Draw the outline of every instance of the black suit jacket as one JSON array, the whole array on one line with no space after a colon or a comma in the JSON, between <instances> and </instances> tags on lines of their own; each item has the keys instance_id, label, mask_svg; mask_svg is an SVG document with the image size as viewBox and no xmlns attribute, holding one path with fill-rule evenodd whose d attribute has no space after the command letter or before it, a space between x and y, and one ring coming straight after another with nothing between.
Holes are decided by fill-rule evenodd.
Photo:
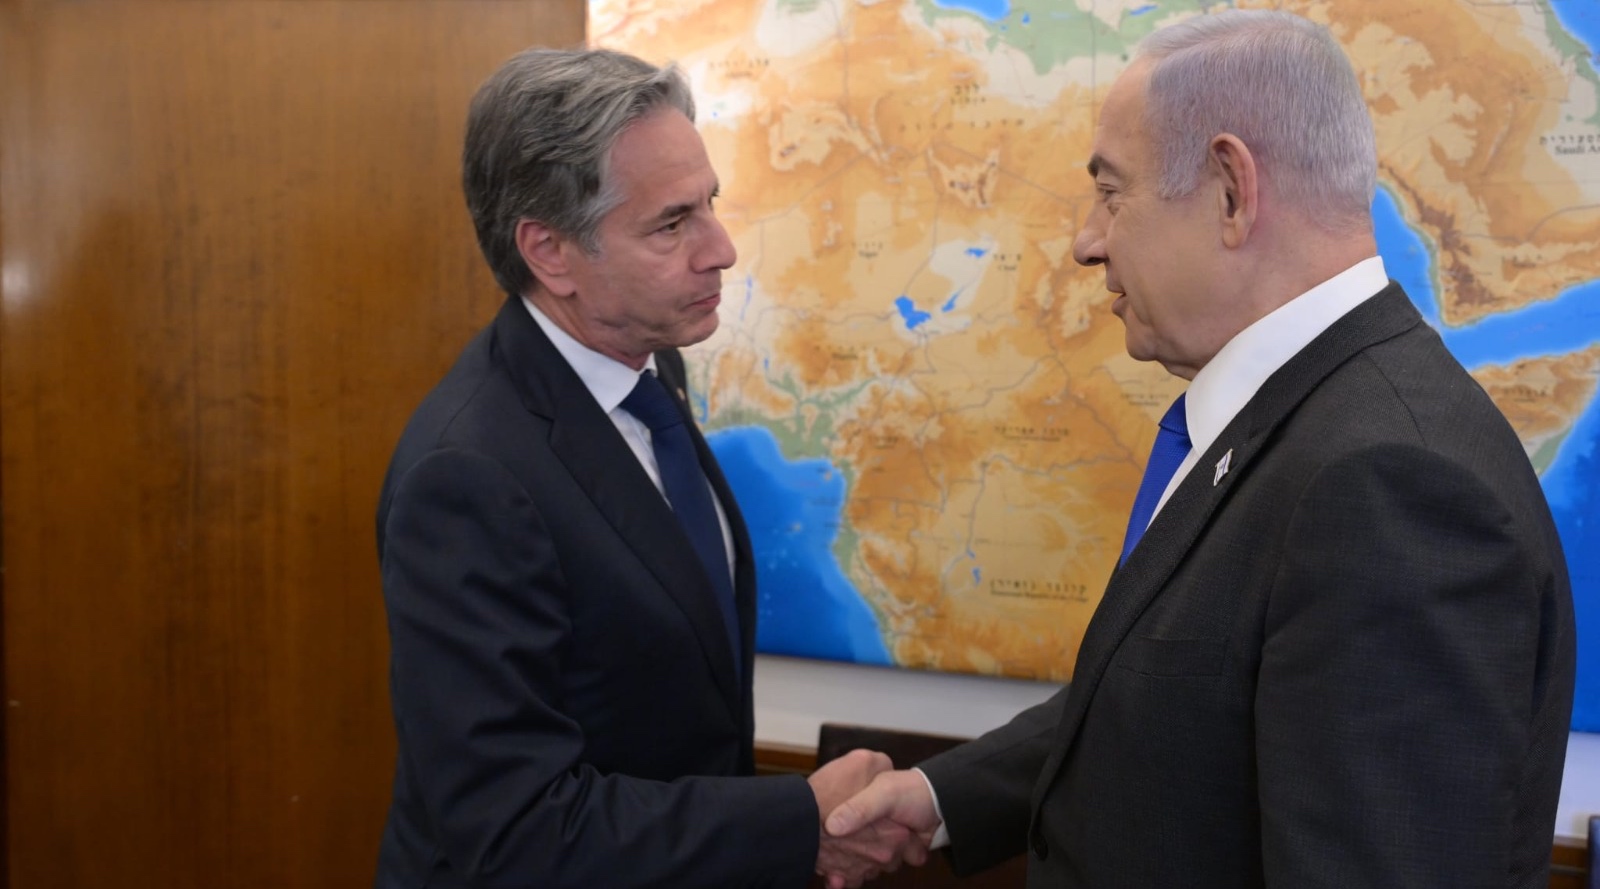
<instances>
[{"instance_id":1,"label":"black suit jacket","mask_svg":"<svg viewBox=\"0 0 1600 889\"><path fill-rule=\"evenodd\" d=\"M924 765L944 810L957 869L972 871L1030 848L1029 884L1041 887L1544 887L1571 709L1575 647L1570 588L1555 528L1523 448L1497 409L1394 284L1332 326L1268 380L1186 477L1109 585L1084 637L1069 688L1010 724ZM1216 465L1228 453L1230 469L1219 477Z\"/></svg>"},{"instance_id":2,"label":"black suit jacket","mask_svg":"<svg viewBox=\"0 0 1600 889\"><path fill-rule=\"evenodd\" d=\"M755 581L748 536L723 476L691 419L686 422L733 530L742 647L733 653L706 576L672 512L613 424L520 302L512 297L417 410L396 447L378 508L378 545L391 643L391 692L399 745L393 799L381 846L377 887L402 887L684 887L805 886L819 843L814 794L800 777L754 778L751 677ZM675 391L684 388L682 357L667 351L656 356L662 379Z\"/></svg>"}]
</instances>

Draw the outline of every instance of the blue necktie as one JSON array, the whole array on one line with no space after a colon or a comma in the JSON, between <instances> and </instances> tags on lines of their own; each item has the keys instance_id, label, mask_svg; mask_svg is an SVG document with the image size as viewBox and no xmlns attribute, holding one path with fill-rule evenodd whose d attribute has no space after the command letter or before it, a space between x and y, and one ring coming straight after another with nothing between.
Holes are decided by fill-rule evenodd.
<instances>
[{"instance_id":1,"label":"blue necktie","mask_svg":"<svg viewBox=\"0 0 1600 889\"><path fill-rule=\"evenodd\" d=\"M736 669L741 659L740 634L733 589L721 527L706 477L701 467L682 413L664 384L651 372L645 371L621 406L650 429L653 448L666 499L680 522L710 580L727 629Z\"/></svg>"},{"instance_id":2,"label":"blue necktie","mask_svg":"<svg viewBox=\"0 0 1600 889\"><path fill-rule=\"evenodd\" d=\"M1186 393L1178 398L1160 420L1158 433L1142 480L1135 499L1118 565L1122 565L1142 537L1151 520L1162 495L1177 469L1193 446L1188 434L1185 407Z\"/></svg>"}]
</instances>

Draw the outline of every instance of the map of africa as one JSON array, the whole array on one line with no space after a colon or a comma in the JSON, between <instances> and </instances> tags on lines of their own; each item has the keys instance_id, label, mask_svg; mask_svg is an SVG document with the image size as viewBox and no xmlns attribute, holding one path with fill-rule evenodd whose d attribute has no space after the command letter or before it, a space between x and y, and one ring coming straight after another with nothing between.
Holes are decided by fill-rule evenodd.
<instances>
[{"instance_id":1,"label":"map of africa","mask_svg":"<svg viewBox=\"0 0 1600 889\"><path fill-rule=\"evenodd\" d=\"M1112 567L1159 415L1182 387L1159 366L1130 360L1100 272L1075 266L1069 245L1094 196L1085 169L1098 105L1139 39L1161 25L1224 4L1137 0L947 0L591 0L590 42L682 65L696 92L699 126L722 182L718 210L740 253L727 276L720 332L688 353L699 415L748 521L760 564L760 649L767 652L916 668L1064 680ZM1375 114L1382 186L1373 210L1385 265L1510 419L1543 481L1569 554L1582 638L1600 638L1600 67L1600 5L1590 0L1291 0L1274 4L1327 24L1352 57ZM1582 645L1575 727L1600 729L1600 654Z\"/></svg>"}]
</instances>

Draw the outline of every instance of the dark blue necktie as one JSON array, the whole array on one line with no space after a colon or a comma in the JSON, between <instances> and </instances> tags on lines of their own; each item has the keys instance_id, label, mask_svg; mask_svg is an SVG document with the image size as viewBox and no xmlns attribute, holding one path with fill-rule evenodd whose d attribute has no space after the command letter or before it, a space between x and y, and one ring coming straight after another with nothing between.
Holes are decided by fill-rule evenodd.
<instances>
[{"instance_id":1,"label":"dark blue necktie","mask_svg":"<svg viewBox=\"0 0 1600 889\"><path fill-rule=\"evenodd\" d=\"M1193 447L1187 429L1185 406L1186 393L1176 400L1159 422L1160 427L1142 480L1135 499L1118 565L1123 563L1145 533L1163 493L1177 469Z\"/></svg>"},{"instance_id":2,"label":"dark blue necktie","mask_svg":"<svg viewBox=\"0 0 1600 889\"><path fill-rule=\"evenodd\" d=\"M720 523L706 477L699 463L691 436L684 423L684 417L665 385L651 372L645 371L621 406L650 429L653 448L666 499L680 522L710 580L724 620L737 670L741 657L740 633L728 560Z\"/></svg>"}]
</instances>

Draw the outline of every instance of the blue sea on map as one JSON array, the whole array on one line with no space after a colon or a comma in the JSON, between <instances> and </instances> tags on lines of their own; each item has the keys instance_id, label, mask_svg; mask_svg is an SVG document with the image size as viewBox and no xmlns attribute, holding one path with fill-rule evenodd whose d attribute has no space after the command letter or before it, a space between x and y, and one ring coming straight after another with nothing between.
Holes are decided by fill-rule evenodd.
<instances>
[{"instance_id":1,"label":"blue sea on map","mask_svg":"<svg viewBox=\"0 0 1600 889\"><path fill-rule=\"evenodd\" d=\"M744 426L714 432L707 437L744 516L758 560L758 651L881 665L891 662L873 613L840 568L833 551L845 499L845 478L823 459L785 460L772 433L761 426Z\"/></svg>"},{"instance_id":2,"label":"blue sea on map","mask_svg":"<svg viewBox=\"0 0 1600 889\"><path fill-rule=\"evenodd\" d=\"M1550 0L1550 5L1558 20L1569 34L1573 36L1588 49L1591 67L1600 68L1600 4L1592 0Z\"/></svg>"},{"instance_id":3,"label":"blue sea on map","mask_svg":"<svg viewBox=\"0 0 1600 889\"><path fill-rule=\"evenodd\" d=\"M934 0L934 5L941 8L963 10L977 14L991 21L997 22L1005 18L1010 10L1009 0Z\"/></svg>"}]
</instances>

